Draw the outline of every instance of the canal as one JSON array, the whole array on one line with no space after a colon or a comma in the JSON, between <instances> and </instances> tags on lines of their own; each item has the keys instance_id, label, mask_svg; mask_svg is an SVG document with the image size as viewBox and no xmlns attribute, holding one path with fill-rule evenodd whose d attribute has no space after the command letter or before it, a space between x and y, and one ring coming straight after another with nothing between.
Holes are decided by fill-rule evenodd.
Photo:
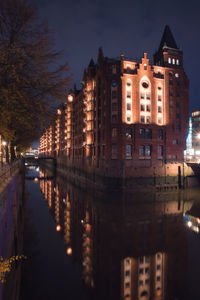
<instances>
[{"instance_id":1,"label":"canal","mask_svg":"<svg viewBox=\"0 0 200 300\"><path fill-rule=\"evenodd\" d=\"M145 194L140 193L132 195L115 193L105 194L79 189L62 178L54 178L50 173L36 167L30 167L26 175L26 199L24 211L25 216L24 227L24 253L27 257L26 261L22 263L22 275L20 300L51 300L60 299L76 300L89 299L130 300L167 299L171 300L200 299L200 291L199 287L200 279L200 190L175 191Z\"/></svg>"}]
</instances>

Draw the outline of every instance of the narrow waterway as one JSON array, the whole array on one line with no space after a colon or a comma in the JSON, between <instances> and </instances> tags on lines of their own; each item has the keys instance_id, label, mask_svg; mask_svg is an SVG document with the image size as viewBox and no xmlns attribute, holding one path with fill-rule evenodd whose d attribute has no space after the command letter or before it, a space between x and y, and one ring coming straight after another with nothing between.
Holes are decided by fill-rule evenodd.
<instances>
[{"instance_id":1,"label":"narrow waterway","mask_svg":"<svg viewBox=\"0 0 200 300\"><path fill-rule=\"evenodd\" d=\"M102 299L117 300L145 300L149 299L162 300L166 299L173 300L200 299L200 292L199 288L200 280L200 190L190 190L177 192L126 195L114 194L96 194L81 190L61 178L55 178L49 173L36 168L32 168L27 171L24 240L24 254L28 257L22 267L21 300L89 299L96 300Z\"/></svg>"}]
</instances>

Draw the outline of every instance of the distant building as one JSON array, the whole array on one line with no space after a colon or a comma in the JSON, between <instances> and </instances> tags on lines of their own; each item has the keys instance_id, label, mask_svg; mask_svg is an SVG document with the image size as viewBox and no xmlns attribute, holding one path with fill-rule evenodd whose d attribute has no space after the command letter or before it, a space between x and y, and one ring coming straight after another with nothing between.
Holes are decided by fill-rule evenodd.
<instances>
[{"instance_id":1,"label":"distant building","mask_svg":"<svg viewBox=\"0 0 200 300\"><path fill-rule=\"evenodd\" d=\"M200 110L194 110L192 113L192 145L193 153L194 157L199 158L200 158Z\"/></svg>"},{"instance_id":2,"label":"distant building","mask_svg":"<svg viewBox=\"0 0 200 300\"><path fill-rule=\"evenodd\" d=\"M49 155L53 151L57 158L58 165L74 166L92 172L96 172L100 175L111 177L121 177L125 178L157 175L166 176L166 167L168 163L168 175L177 176L178 167L182 168L182 164L186 147L186 138L188 130L189 108L189 82L183 67L183 53L177 46L170 29L166 25L158 51L154 55L154 61L151 65L146 52L140 61L130 59L121 54L120 58L114 59L104 57L101 47L99 50L97 63L91 60L84 72L81 90L74 89L69 96L64 108L58 109L54 132L55 139L48 128L41 139L40 148L41 155ZM49 149L51 142L54 148Z\"/></svg>"}]
</instances>

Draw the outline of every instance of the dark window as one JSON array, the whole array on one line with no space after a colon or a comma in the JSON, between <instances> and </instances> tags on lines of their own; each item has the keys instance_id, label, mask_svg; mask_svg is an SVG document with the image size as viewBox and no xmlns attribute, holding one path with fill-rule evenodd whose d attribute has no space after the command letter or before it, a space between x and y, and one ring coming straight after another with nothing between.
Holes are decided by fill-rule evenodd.
<instances>
[{"instance_id":1,"label":"dark window","mask_svg":"<svg viewBox=\"0 0 200 300\"><path fill-rule=\"evenodd\" d=\"M147 146L139 146L139 156L149 156L147 157L151 156L151 146L149 145L145 145Z\"/></svg>"},{"instance_id":2,"label":"dark window","mask_svg":"<svg viewBox=\"0 0 200 300\"><path fill-rule=\"evenodd\" d=\"M169 79L169 85L172 85L173 83L172 79Z\"/></svg>"},{"instance_id":3,"label":"dark window","mask_svg":"<svg viewBox=\"0 0 200 300\"><path fill-rule=\"evenodd\" d=\"M126 156L132 156L132 146L130 145L126 145Z\"/></svg>"},{"instance_id":4,"label":"dark window","mask_svg":"<svg viewBox=\"0 0 200 300\"><path fill-rule=\"evenodd\" d=\"M158 95L158 101L162 101L161 95Z\"/></svg>"},{"instance_id":5,"label":"dark window","mask_svg":"<svg viewBox=\"0 0 200 300\"><path fill-rule=\"evenodd\" d=\"M160 129L158 131L158 138L159 140L163 140L163 131L164 130Z\"/></svg>"},{"instance_id":6,"label":"dark window","mask_svg":"<svg viewBox=\"0 0 200 300\"><path fill-rule=\"evenodd\" d=\"M112 91L112 97L111 95L112 99L118 98L117 97L117 91L115 90Z\"/></svg>"},{"instance_id":7,"label":"dark window","mask_svg":"<svg viewBox=\"0 0 200 300\"><path fill-rule=\"evenodd\" d=\"M149 112L150 112L150 105L146 105L146 111Z\"/></svg>"},{"instance_id":8,"label":"dark window","mask_svg":"<svg viewBox=\"0 0 200 300\"><path fill-rule=\"evenodd\" d=\"M127 98L131 98L131 92L129 91L127 91Z\"/></svg>"},{"instance_id":9,"label":"dark window","mask_svg":"<svg viewBox=\"0 0 200 300\"><path fill-rule=\"evenodd\" d=\"M142 84L143 88L148 88L149 86L150 85L146 82L143 82Z\"/></svg>"},{"instance_id":10,"label":"dark window","mask_svg":"<svg viewBox=\"0 0 200 300\"><path fill-rule=\"evenodd\" d=\"M145 147L145 156L150 156L151 154L151 146L147 145Z\"/></svg>"},{"instance_id":11,"label":"dark window","mask_svg":"<svg viewBox=\"0 0 200 300\"><path fill-rule=\"evenodd\" d=\"M144 70L147 70L147 65L144 65Z\"/></svg>"},{"instance_id":12,"label":"dark window","mask_svg":"<svg viewBox=\"0 0 200 300\"><path fill-rule=\"evenodd\" d=\"M139 130L140 138L145 139L152 139L152 130L148 128L140 128Z\"/></svg>"},{"instance_id":13,"label":"dark window","mask_svg":"<svg viewBox=\"0 0 200 300\"><path fill-rule=\"evenodd\" d=\"M131 104L129 103L127 103L127 110L131 110Z\"/></svg>"},{"instance_id":14,"label":"dark window","mask_svg":"<svg viewBox=\"0 0 200 300\"><path fill-rule=\"evenodd\" d=\"M112 111L117 111L117 103L112 103Z\"/></svg>"},{"instance_id":15,"label":"dark window","mask_svg":"<svg viewBox=\"0 0 200 300\"><path fill-rule=\"evenodd\" d=\"M125 275L126 277L130 276L130 271L128 270L126 270Z\"/></svg>"},{"instance_id":16,"label":"dark window","mask_svg":"<svg viewBox=\"0 0 200 300\"><path fill-rule=\"evenodd\" d=\"M169 91L169 96L173 96L173 95L172 91Z\"/></svg>"},{"instance_id":17,"label":"dark window","mask_svg":"<svg viewBox=\"0 0 200 300\"><path fill-rule=\"evenodd\" d=\"M111 121L113 122L111 123L116 123L117 121L117 115L112 115Z\"/></svg>"},{"instance_id":18,"label":"dark window","mask_svg":"<svg viewBox=\"0 0 200 300\"><path fill-rule=\"evenodd\" d=\"M115 81L113 81L112 86L115 87L117 86L117 82Z\"/></svg>"},{"instance_id":19,"label":"dark window","mask_svg":"<svg viewBox=\"0 0 200 300\"><path fill-rule=\"evenodd\" d=\"M162 107L160 106L158 106L158 113L162 113Z\"/></svg>"},{"instance_id":20,"label":"dark window","mask_svg":"<svg viewBox=\"0 0 200 300\"><path fill-rule=\"evenodd\" d=\"M176 97L179 97L180 95L178 91L176 91Z\"/></svg>"},{"instance_id":21,"label":"dark window","mask_svg":"<svg viewBox=\"0 0 200 300\"><path fill-rule=\"evenodd\" d=\"M162 157L163 155L163 146L162 145L158 145L158 157Z\"/></svg>"},{"instance_id":22,"label":"dark window","mask_svg":"<svg viewBox=\"0 0 200 300\"><path fill-rule=\"evenodd\" d=\"M148 92L146 95L146 99L150 100L150 94Z\"/></svg>"},{"instance_id":23,"label":"dark window","mask_svg":"<svg viewBox=\"0 0 200 300\"><path fill-rule=\"evenodd\" d=\"M144 99L144 93L141 93L141 97L140 95L141 99Z\"/></svg>"},{"instance_id":24,"label":"dark window","mask_svg":"<svg viewBox=\"0 0 200 300\"><path fill-rule=\"evenodd\" d=\"M128 80L127 85L127 86L131 86L131 84Z\"/></svg>"},{"instance_id":25,"label":"dark window","mask_svg":"<svg viewBox=\"0 0 200 300\"><path fill-rule=\"evenodd\" d=\"M112 147L112 155L117 155L117 145L113 144Z\"/></svg>"},{"instance_id":26,"label":"dark window","mask_svg":"<svg viewBox=\"0 0 200 300\"><path fill-rule=\"evenodd\" d=\"M141 111L142 111L146 110L144 108L144 106L145 105L141 104Z\"/></svg>"},{"instance_id":27,"label":"dark window","mask_svg":"<svg viewBox=\"0 0 200 300\"><path fill-rule=\"evenodd\" d=\"M145 118L146 117L142 116L140 118L141 123L144 123L145 122Z\"/></svg>"},{"instance_id":28,"label":"dark window","mask_svg":"<svg viewBox=\"0 0 200 300\"><path fill-rule=\"evenodd\" d=\"M126 130L126 137L127 139L131 139L132 137L132 129L129 127L127 127Z\"/></svg>"}]
</instances>

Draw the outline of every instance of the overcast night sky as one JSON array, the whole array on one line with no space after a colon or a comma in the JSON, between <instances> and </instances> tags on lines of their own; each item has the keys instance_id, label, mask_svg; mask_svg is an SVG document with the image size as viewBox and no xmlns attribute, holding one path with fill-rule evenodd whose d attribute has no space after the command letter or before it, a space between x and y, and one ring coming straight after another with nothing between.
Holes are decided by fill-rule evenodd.
<instances>
[{"instance_id":1,"label":"overcast night sky","mask_svg":"<svg viewBox=\"0 0 200 300\"><path fill-rule=\"evenodd\" d=\"M79 88L82 77L83 71L92 57L96 60L99 46L103 47L104 55L110 57L119 57L122 52L129 57L136 58L140 58L145 50L148 54L149 58L152 59L153 54L158 47L166 24L170 27L178 46L183 50L184 67L190 81L190 106L191 110L200 107L200 97L198 93L199 82L198 81L200 64L199 59L200 40L199 36L200 26L200 1L196 0L185 1L171 0L166 1L126 0L122 1L106 0L44 0L31 0L38 6L41 18L47 20L51 29L53 30L56 40L56 49L64 51L64 59L69 61L70 71L73 75L72 84L76 83Z\"/></svg>"}]
</instances>

